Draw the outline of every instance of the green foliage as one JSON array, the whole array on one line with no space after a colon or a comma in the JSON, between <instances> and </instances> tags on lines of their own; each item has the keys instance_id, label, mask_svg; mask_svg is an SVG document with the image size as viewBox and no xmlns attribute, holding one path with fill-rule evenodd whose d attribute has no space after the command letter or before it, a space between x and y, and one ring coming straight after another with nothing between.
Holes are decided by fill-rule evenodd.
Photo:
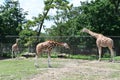
<instances>
[{"instance_id":1,"label":"green foliage","mask_svg":"<svg viewBox=\"0 0 120 80\"><path fill-rule=\"evenodd\" d=\"M89 3L85 2L87 3L82 3L82 4L81 8L83 12L81 13L83 14L87 15L86 16L87 25L91 26L93 30L95 30L97 32L103 33L105 35L111 35L109 36L113 35L111 36L115 35L116 36L120 34L118 32L120 29L119 27L120 23L119 21L120 17L118 14L120 12L115 12L115 7L113 3L112 4L110 0L96 0L94 1L90 2L92 3ZM120 2L118 3L119 5L120 3ZM119 8L118 9L119 11Z\"/></svg>"},{"instance_id":2,"label":"green foliage","mask_svg":"<svg viewBox=\"0 0 120 80\"><path fill-rule=\"evenodd\" d=\"M70 35L79 35L80 33L79 34L80 29L84 28L82 27L87 27L92 30L96 32L104 34L105 35L112 36L116 35L115 36L119 35L120 26L120 22L119 7L118 9L120 3L119 0L115 1L111 0L96 0L94 1L89 2L91 3L87 2L81 2L81 6L75 7L70 9L72 10L68 11L65 11L67 10L59 11L58 9L57 15L54 16L55 21L56 25L56 26L51 28L49 32L53 34L54 33L54 35L58 35L58 33L59 33L63 33L64 36L65 35L64 32L66 32ZM64 28L64 29L63 31L62 29L63 26ZM61 29L62 31L63 32L60 32ZM117 5L118 7L116 7ZM53 30L53 33L52 32Z\"/></svg>"},{"instance_id":3,"label":"green foliage","mask_svg":"<svg viewBox=\"0 0 120 80\"><path fill-rule=\"evenodd\" d=\"M25 29L23 30L19 33L21 41L21 44L24 44L24 46L28 46L27 47L33 44L36 40L35 36L36 34L36 32L32 30L28 29Z\"/></svg>"},{"instance_id":4,"label":"green foliage","mask_svg":"<svg viewBox=\"0 0 120 80\"><path fill-rule=\"evenodd\" d=\"M27 13L22 11L24 10L22 8L21 9L19 5L20 5L18 1L6 0L5 1L3 5L0 5L1 6L0 9L0 37L5 37L7 35L18 35L19 33L22 29L22 25L25 20L25 15L27 15ZM3 42L7 42L7 41L5 38L1 41Z\"/></svg>"},{"instance_id":5,"label":"green foliage","mask_svg":"<svg viewBox=\"0 0 120 80\"><path fill-rule=\"evenodd\" d=\"M109 53L105 53L103 56L103 58L110 58L111 56L111 54Z\"/></svg>"},{"instance_id":6,"label":"green foliage","mask_svg":"<svg viewBox=\"0 0 120 80\"><path fill-rule=\"evenodd\" d=\"M96 58L97 60L96 55L70 55L69 59L70 58L72 59L76 59L89 60L96 60Z\"/></svg>"},{"instance_id":7,"label":"green foliage","mask_svg":"<svg viewBox=\"0 0 120 80\"><path fill-rule=\"evenodd\" d=\"M119 30L120 32L120 7L120 1L118 0L94 0L90 2L87 1L83 2L81 2L81 6L75 7L71 7L70 10L68 10L64 9L63 11L59 11L59 10L55 13L57 13L54 17L53 15L53 19L55 23L56 24L49 29L47 29L48 33L51 36L83 36L83 35L85 36L89 34L81 33L80 34L80 30L84 27L86 27L91 30L98 33L102 33L103 35L112 36L118 36L120 35ZM85 47L91 46L94 42L95 44L95 40L90 39L92 38L86 39L87 38L83 38L79 40L87 46ZM80 45L82 43L76 43L76 40L72 41L72 39L70 37L66 40L70 41L68 43L72 44L76 44ZM119 44L119 41L116 43L114 44ZM116 48L118 48L117 46ZM117 53L119 53L118 51ZM114 38L113 39L114 41Z\"/></svg>"},{"instance_id":8,"label":"green foliage","mask_svg":"<svg viewBox=\"0 0 120 80\"><path fill-rule=\"evenodd\" d=\"M0 54L0 56L7 58L10 58L11 57L11 53L9 52L10 53L6 53Z\"/></svg>"}]
</instances>

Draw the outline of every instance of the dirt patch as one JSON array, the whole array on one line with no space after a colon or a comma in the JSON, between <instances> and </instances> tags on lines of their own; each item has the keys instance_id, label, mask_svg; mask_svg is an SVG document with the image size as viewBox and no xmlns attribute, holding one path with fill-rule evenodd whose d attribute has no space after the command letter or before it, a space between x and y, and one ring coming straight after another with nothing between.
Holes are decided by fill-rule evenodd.
<instances>
[{"instance_id":1,"label":"dirt patch","mask_svg":"<svg viewBox=\"0 0 120 80\"><path fill-rule=\"evenodd\" d=\"M69 59L63 60L62 58L63 62L61 60L60 64L64 65L63 66L58 68L46 68L46 71L36 75L31 79L29 80L120 80L120 65L119 63L115 63L104 61L100 61L102 62L95 61L81 60ZM44 68L40 68L41 70Z\"/></svg>"}]
</instances>

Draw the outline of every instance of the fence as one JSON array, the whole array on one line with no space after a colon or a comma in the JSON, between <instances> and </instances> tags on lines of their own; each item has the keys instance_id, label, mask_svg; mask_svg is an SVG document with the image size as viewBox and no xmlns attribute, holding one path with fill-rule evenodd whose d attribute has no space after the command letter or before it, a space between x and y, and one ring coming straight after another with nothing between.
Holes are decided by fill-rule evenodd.
<instances>
[{"instance_id":1,"label":"fence","mask_svg":"<svg viewBox=\"0 0 120 80\"><path fill-rule=\"evenodd\" d=\"M90 36L47 36L43 37L39 37L39 42L43 42L47 40L52 40L60 42L65 42L69 44L70 48L70 50L60 47L54 48L54 50L53 51L61 53L74 54L74 55L78 54L82 54L87 55L96 54L98 53L97 49L96 42L95 38L94 38ZM4 42L4 44L1 38L0 47L0 55L3 55L7 53L11 54L11 47L14 42L15 44L15 39L19 37L13 36L8 36L10 37L6 37L7 42ZM34 43L28 46L26 46L22 43L20 43L19 47L20 49L20 53L26 52L30 52L34 53L35 51L35 47ZM113 39L114 43L114 50L116 54L116 55L120 55L119 52L120 54L120 37L118 36L109 36ZM103 48L103 53L107 53L110 51L106 48ZM37 38L33 36L31 37L29 41L34 39L35 39ZM26 37L25 37L20 40L21 42L24 41ZM32 39L31 38L34 38Z\"/></svg>"}]
</instances>

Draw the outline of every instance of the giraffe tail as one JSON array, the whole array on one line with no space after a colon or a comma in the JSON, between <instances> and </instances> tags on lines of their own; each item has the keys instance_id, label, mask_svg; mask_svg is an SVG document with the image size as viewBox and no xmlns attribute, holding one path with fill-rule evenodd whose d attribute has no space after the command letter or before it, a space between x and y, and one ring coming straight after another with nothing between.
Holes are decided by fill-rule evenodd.
<instances>
[{"instance_id":1,"label":"giraffe tail","mask_svg":"<svg viewBox=\"0 0 120 80\"><path fill-rule=\"evenodd\" d=\"M113 45L112 47L114 50L115 47L113 41L112 44Z\"/></svg>"}]
</instances>

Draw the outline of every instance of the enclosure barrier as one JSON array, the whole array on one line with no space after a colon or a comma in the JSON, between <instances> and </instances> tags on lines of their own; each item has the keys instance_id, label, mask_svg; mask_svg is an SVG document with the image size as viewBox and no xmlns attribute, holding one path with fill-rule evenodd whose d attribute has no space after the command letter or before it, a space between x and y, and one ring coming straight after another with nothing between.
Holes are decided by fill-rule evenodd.
<instances>
[{"instance_id":1,"label":"enclosure barrier","mask_svg":"<svg viewBox=\"0 0 120 80\"><path fill-rule=\"evenodd\" d=\"M94 38L90 36L43 36L38 38L40 39L36 42L43 42L47 40L52 40L60 42L64 42L69 43L67 44L71 47L70 48L69 50L62 47L57 47L52 50L53 53L61 54L62 53L74 55L82 54L83 55L89 55L93 54L97 55L98 53L97 49L96 42L95 38ZM4 56L5 55L10 56L11 54L11 48L12 44L14 44L16 39L19 38L20 40L19 46L20 54L25 53L23 52L35 53L35 39L38 37L34 36L28 37L23 36L25 37L11 36L7 36L3 38L0 38L0 56ZM114 48L113 48L116 54L116 55L120 55L120 36L108 36L111 37L113 39L114 43ZM103 48L103 53L109 53L109 50L107 48ZM28 43L29 42L31 42L30 44L26 46L25 44L27 43L26 39L27 40L28 39ZM29 39L27 38L29 38L31 39Z\"/></svg>"}]
</instances>

